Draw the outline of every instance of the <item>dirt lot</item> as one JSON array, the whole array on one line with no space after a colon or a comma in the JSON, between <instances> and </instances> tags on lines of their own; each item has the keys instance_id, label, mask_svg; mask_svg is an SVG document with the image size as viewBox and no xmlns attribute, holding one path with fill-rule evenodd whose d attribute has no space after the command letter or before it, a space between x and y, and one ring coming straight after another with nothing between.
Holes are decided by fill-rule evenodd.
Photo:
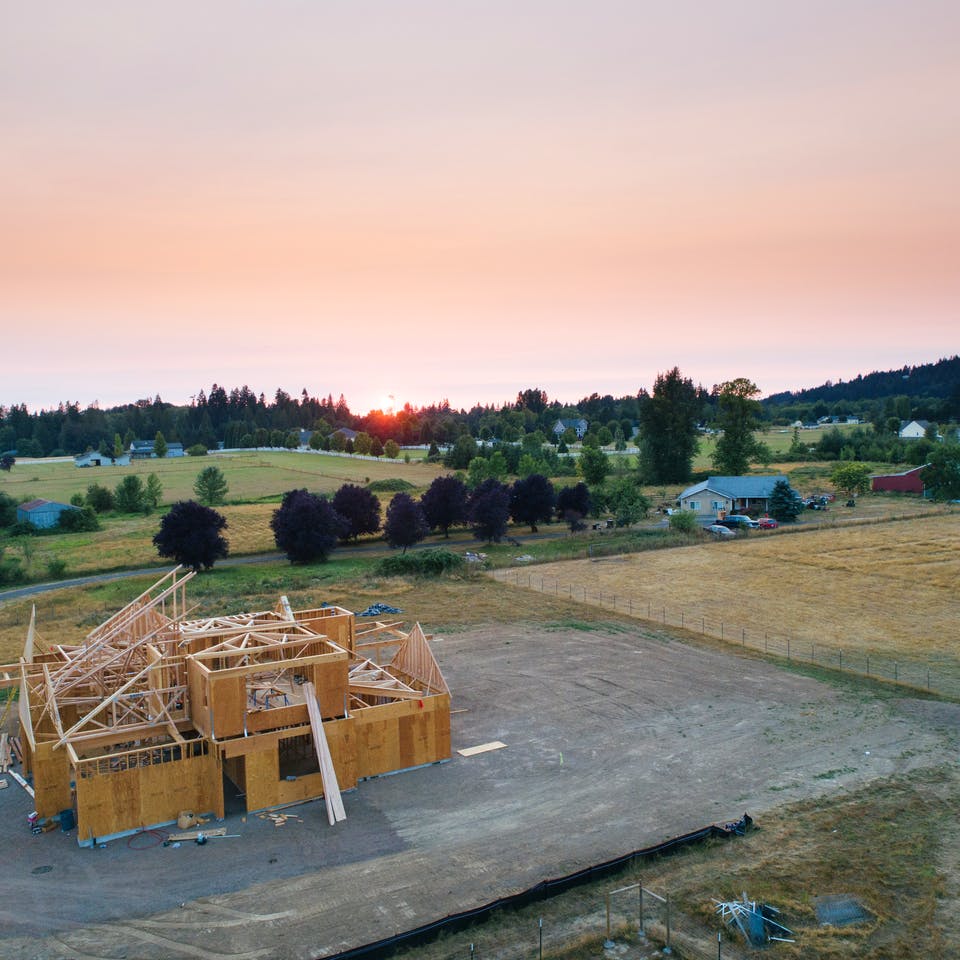
<instances>
[{"instance_id":1,"label":"dirt lot","mask_svg":"<svg viewBox=\"0 0 960 960\"><path fill-rule=\"evenodd\" d=\"M438 639L434 648L454 692L453 749L501 739L506 749L366 782L345 796L347 822L328 828L320 803L297 808L305 820L279 829L255 817L228 816L228 832L241 837L182 847L138 849L150 838L113 842L104 850L79 850L72 835L29 836L25 822L30 800L15 784L0 793L4 894L0 901L0 958L234 957L313 958L368 942L613 856L748 811L755 816L785 800L839 794L860 783L936 763L957 752L960 710L943 704L934 725L909 701L877 700L778 669L768 663L690 646L622 623L582 630L574 621L548 626L476 629Z\"/></svg>"}]
</instances>

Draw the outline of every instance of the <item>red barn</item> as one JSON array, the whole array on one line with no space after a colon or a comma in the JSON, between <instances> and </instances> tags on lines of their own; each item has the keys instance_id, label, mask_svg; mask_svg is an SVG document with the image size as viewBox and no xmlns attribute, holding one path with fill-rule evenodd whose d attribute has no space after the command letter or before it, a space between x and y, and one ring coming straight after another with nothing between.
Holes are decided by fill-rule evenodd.
<instances>
[{"instance_id":1,"label":"red barn","mask_svg":"<svg viewBox=\"0 0 960 960\"><path fill-rule=\"evenodd\" d=\"M871 477L872 483L871 488L873 492L902 492L924 494L924 485L919 473L928 465L921 465L900 473L881 475L875 475Z\"/></svg>"}]
</instances>

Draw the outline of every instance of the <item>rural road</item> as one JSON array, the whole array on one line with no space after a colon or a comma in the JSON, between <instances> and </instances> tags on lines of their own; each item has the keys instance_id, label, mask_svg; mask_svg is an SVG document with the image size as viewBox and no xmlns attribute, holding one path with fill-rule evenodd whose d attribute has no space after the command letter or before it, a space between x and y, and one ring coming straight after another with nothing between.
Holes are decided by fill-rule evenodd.
<instances>
[{"instance_id":1,"label":"rural road","mask_svg":"<svg viewBox=\"0 0 960 960\"><path fill-rule=\"evenodd\" d=\"M156 566L108 572L44 583L37 583L0 591L0 604L6 602L56 590L112 581L139 576L160 575L169 567L169 563ZM285 555L281 551L262 554L232 557L217 562L217 566L224 567L282 561ZM389 554L393 548L377 543L341 546L337 549L354 553L377 554ZM524 542L548 540L568 535L566 531L518 535L513 540ZM486 546L482 541L451 541L451 546L472 548ZM411 546L411 550L426 549L445 545L434 541Z\"/></svg>"}]
</instances>

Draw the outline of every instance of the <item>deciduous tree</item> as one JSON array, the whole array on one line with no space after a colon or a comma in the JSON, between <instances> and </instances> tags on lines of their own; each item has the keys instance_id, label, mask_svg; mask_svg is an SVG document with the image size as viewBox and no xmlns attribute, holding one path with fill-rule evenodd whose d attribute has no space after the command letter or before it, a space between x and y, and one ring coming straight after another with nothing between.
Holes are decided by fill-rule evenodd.
<instances>
[{"instance_id":1,"label":"deciduous tree","mask_svg":"<svg viewBox=\"0 0 960 960\"><path fill-rule=\"evenodd\" d=\"M759 415L762 408L756 398L760 392L758 387L746 378L739 378L725 383L715 388L718 406L717 422L722 434L717 443L713 457L713 463L717 471L724 475L734 476L743 474L761 451L754 433L760 426Z\"/></svg>"},{"instance_id":2,"label":"deciduous tree","mask_svg":"<svg viewBox=\"0 0 960 960\"><path fill-rule=\"evenodd\" d=\"M920 476L933 498L939 501L960 500L960 443L943 443L930 452L928 465L921 471Z\"/></svg>"},{"instance_id":3,"label":"deciduous tree","mask_svg":"<svg viewBox=\"0 0 960 960\"><path fill-rule=\"evenodd\" d=\"M296 489L285 492L280 508L274 511L270 523L277 547L284 551L289 560L294 563L325 562L330 553L334 549L343 529L343 520L328 501L304 489Z\"/></svg>"},{"instance_id":4,"label":"deciduous tree","mask_svg":"<svg viewBox=\"0 0 960 960\"><path fill-rule=\"evenodd\" d=\"M564 487L559 490L557 496L557 511L558 517L566 522L572 532L584 529L585 525L582 520L590 513L591 505L591 498L589 489L585 483L581 482L573 486Z\"/></svg>"},{"instance_id":5,"label":"deciduous tree","mask_svg":"<svg viewBox=\"0 0 960 960\"><path fill-rule=\"evenodd\" d=\"M590 446L584 446L577 462L577 470L587 484L591 486L600 486L610 471L610 463L607 455L600 447Z\"/></svg>"},{"instance_id":6,"label":"deciduous tree","mask_svg":"<svg viewBox=\"0 0 960 960\"><path fill-rule=\"evenodd\" d=\"M160 528L152 540L160 556L170 558L197 571L211 568L217 559L224 558L228 555L228 545L221 533L228 526L225 518L215 510L193 501L180 501L175 503L161 521Z\"/></svg>"},{"instance_id":7,"label":"deciduous tree","mask_svg":"<svg viewBox=\"0 0 960 960\"><path fill-rule=\"evenodd\" d=\"M471 494L468 504L470 523L477 538L487 542L500 542L507 530L510 513L510 488L496 479L490 478L482 482Z\"/></svg>"},{"instance_id":8,"label":"deciduous tree","mask_svg":"<svg viewBox=\"0 0 960 960\"><path fill-rule=\"evenodd\" d=\"M352 538L356 540L360 535L376 533L381 527L381 504L375 494L363 487L350 483L341 485L332 498L332 507L345 520L341 538L345 540Z\"/></svg>"},{"instance_id":9,"label":"deciduous tree","mask_svg":"<svg viewBox=\"0 0 960 960\"><path fill-rule=\"evenodd\" d=\"M870 486L870 468L864 463L843 463L835 466L831 473L831 481L838 491L849 497L854 497L868 491Z\"/></svg>"},{"instance_id":10,"label":"deciduous tree","mask_svg":"<svg viewBox=\"0 0 960 960\"><path fill-rule=\"evenodd\" d=\"M538 523L549 523L552 518L556 502L556 493L553 486L545 475L533 473L513 483L510 497L510 515L514 521L529 525L531 532L537 532Z\"/></svg>"},{"instance_id":11,"label":"deciduous tree","mask_svg":"<svg viewBox=\"0 0 960 960\"><path fill-rule=\"evenodd\" d=\"M402 547L405 553L407 548L423 540L429 530L421 505L407 494L402 492L395 495L388 506L384 527L385 538L391 547Z\"/></svg>"},{"instance_id":12,"label":"deciduous tree","mask_svg":"<svg viewBox=\"0 0 960 960\"><path fill-rule=\"evenodd\" d=\"M448 538L450 526L458 526L467 523L467 488L461 480L454 476L442 476L434 479L420 501L426 521L431 529L439 529Z\"/></svg>"}]
</instances>

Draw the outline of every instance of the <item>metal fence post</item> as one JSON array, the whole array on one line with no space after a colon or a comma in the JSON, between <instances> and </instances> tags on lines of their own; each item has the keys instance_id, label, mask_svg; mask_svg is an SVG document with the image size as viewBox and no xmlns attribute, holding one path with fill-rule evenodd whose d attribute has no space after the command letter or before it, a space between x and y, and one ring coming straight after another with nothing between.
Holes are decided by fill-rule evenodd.
<instances>
[{"instance_id":1,"label":"metal fence post","mask_svg":"<svg viewBox=\"0 0 960 960\"><path fill-rule=\"evenodd\" d=\"M613 949L614 944L611 938L611 916L610 893L606 892L606 939L604 945L604 949Z\"/></svg>"},{"instance_id":2,"label":"metal fence post","mask_svg":"<svg viewBox=\"0 0 960 960\"><path fill-rule=\"evenodd\" d=\"M642 878L638 882L638 933L641 937L645 936L644 926L643 903L643 895Z\"/></svg>"},{"instance_id":3,"label":"metal fence post","mask_svg":"<svg viewBox=\"0 0 960 960\"><path fill-rule=\"evenodd\" d=\"M671 900L668 895L666 898L666 943L663 949L663 953L670 955L672 953L671 940Z\"/></svg>"},{"instance_id":4,"label":"metal fence post","mask_svg":"<svg viewBox=\"0 0 960 960\"><path fill-rule=\"evenodd\" d=\"M539 954L540 960L542 960L543 952L543 920L541 916L538 923L539 929Z\"/></svg>"}]
</instances>

